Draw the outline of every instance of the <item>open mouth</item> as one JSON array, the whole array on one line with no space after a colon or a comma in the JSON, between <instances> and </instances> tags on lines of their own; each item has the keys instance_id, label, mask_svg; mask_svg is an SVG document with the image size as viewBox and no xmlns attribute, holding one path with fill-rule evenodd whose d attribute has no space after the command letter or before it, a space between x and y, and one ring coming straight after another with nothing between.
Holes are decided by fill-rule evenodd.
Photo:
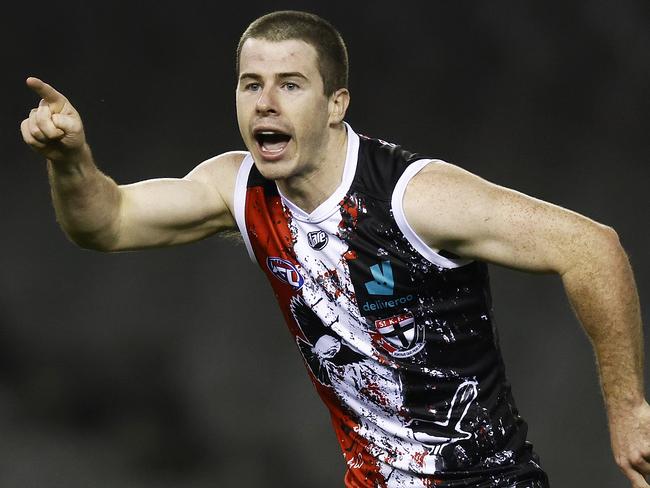
<instances>
[{"instance_id":1,"label":"open mouth","mask_svg":"<svg viewBox=\"0 0 650 488\"><path fill-rule=\"evenodd\" d=\"M287 146L291 139L291 136L283 132L272 130L261 130L255 132L254 136L262 153L266 156L276 156L281 154Z\"/></svg>"}]
</instances>

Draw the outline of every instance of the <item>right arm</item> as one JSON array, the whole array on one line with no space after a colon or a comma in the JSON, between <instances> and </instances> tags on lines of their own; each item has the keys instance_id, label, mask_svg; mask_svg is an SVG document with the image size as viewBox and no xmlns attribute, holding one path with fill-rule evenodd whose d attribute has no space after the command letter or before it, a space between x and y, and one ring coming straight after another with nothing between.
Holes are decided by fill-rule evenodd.
<instances>
[{"instance_id":1,"label":"right arm","mask_svg":"<svg viewBox=\"0 0 650 488\"><path fill-rule=\"evenodd\" d=\"M59 223L70 239L82 247L104 251L120 251L181 244L201 239L217 232L237 228L231 210L234 184L238 168L243 158L243 153L237 152L226 153L203 162L182 179L165 178L149 180L127 185L118 185L96 167L86 140L79 114L65 97L50 86L35 78L28 78L27 85L43 98L39 104L21 124L22 137L35 151L46 157L54 207Z\"/></svg>"}]
</instances>

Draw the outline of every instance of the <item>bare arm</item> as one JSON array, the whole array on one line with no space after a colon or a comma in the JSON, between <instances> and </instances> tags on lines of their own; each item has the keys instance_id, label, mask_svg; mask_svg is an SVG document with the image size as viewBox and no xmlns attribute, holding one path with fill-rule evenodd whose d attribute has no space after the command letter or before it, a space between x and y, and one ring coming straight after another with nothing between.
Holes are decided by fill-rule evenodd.
<instances>
[{"instance_id":1,"label":"bare arm","mask_svg":"<svg viewBox=\"0 0 650 488\"><path fill-rule=\"evenodd\" d=\"M236 228L230 209L236 173L243 157L242 153L226 153L204 162L182 179L155 179L119 187L112 179L101 172L94 163L90 149L86 142L82 121L78 113L66 98L49 85L35 78L28 78L27 85L43 98L39 104L21 124L21 131L25 142L48 160L48 170L53 202L59 223L70 238L82 247L106 251L117 251L179 244L200 239L216 232Z\"/></svg>"},{"instance_id":2,"label":"bare arm","mask_svg":"<svg viewBox=\"0 0 650 488\"><path fill-rule=\"evenodd\" d=\"M417 233L434 249L444 249L463 256L532 272L552 272L560 275L570 301L590 339L596 353L609 421L613 451L618 464L636 488L650 487L643 476L650 474L650 408L645 400L643 381L643 343L639 301L631 267L616 233L611 229L574 212L490 183L453 165L440 163L427 165L409 184L404 199L404 208L408 221Z\"/></svg>"}]
</instances>

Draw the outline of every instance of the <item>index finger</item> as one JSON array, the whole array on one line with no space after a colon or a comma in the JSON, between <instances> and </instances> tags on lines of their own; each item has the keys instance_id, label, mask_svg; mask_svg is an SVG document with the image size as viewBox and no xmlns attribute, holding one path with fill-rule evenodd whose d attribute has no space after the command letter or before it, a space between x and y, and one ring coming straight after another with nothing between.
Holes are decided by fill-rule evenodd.
<instances>
[{"instance_id":1,"label":"index finger","mask_svg":"<svg viewBox=\"0 0 650 488\"><path fill-rule=\"evenodd\" d=\"M48 104L52 113L59 113L67 101L66 97L55 89L50 85L35 77L29 77L26 81L27 86L33 90L37 94Z\"/></svg>"},{"instance_id":2,"label":"index finger","mask_svg":"<svg viewBox=\"0 0 650 488\"><path fill-rule=\"evenodd\" d=\"M633 488L645 488L650 487L647 482L645 476L634 469L630 468L630 469L625 471L625 473L629 479L633 484Z\"/></svg>"}]
</instances>

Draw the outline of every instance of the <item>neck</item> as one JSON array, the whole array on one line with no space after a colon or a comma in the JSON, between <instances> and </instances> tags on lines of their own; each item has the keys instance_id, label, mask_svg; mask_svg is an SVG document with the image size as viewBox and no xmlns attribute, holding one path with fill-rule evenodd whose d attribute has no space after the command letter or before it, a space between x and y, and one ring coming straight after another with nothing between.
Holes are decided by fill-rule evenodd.
<instances>
[{"instance_id":1,"label":"neck","mask_svg":"<svg viewBox=\"0 0 650 488\"><path fill-rule=\"evenodd\" d=\"M311 164L309 170L301 174L282 180L276 180L280 191L293 203L309 214L332 194L341 183L346 160L348 135L345 125L341 122L340 126L330 130L323 145L324 149L320 152L321 158Z\"/></svg>"}]
</instances>

